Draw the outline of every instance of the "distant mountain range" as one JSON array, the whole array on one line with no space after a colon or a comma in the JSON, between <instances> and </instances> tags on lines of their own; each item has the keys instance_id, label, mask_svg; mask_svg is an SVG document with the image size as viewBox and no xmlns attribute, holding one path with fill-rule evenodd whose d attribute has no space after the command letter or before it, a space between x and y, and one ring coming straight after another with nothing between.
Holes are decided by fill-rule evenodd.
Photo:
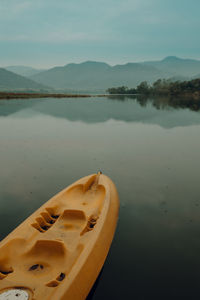
<instances>
[{"instance_id":1,"label":"distant mountain range","mask_svg":"<svg viewBox=\"0 0 200 300\"><path fill-rule=\"evenodd\" d=\"M198 78L200 73L200 61L191 59L182 59L174 56L170 56L158 61L151 61L136 63L127 63L127 64L111 66L103 62L97 62L89 61L78 64L73 63L60 67L55 67L48 70L39 70L28 67L19 66L11 67L7 67L7 69L13 72L27 77L32 83L35 82L44 88L44 86L66 91L105 92L105 90L111 87L115 87L124 85L130 87L136 87L140 82L145 81L151 83L160 78L170 78L173 80L188 80L194 78ZM0 88L2 85L0 82ZM0 79L1 82L2 75Z\"/></svg>"},{"instance_id":2,"label":"distant mountain range","mask_svg":"<svg viewBox=\"0 0 200 300\"><path fill-rule=\"evenodd\" d=\"M161 72L152 66L145 65L136 63L130 63L123 65L117 65L113 67L105 63L95 62L88 61L80 64L69 64L63 67L56 67L47 71L29 77L36 82L51 86L51 87L61 89L101 90L105 91L108 88L112 86L117 86L121 85L134 86L138 84L143 80L147 80L152 82L158 78L163 76L163 72Z\"/></svg>"}]
</instances>

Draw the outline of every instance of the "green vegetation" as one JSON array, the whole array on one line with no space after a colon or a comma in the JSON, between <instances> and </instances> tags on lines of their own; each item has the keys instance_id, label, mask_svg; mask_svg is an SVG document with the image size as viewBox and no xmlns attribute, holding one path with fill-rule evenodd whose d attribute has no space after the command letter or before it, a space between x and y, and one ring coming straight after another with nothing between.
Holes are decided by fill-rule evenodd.
<instances>
[{"instance_id":1,"label":"green vegetation","mask_svg":"<svg viewBox=\"0 0 200 300\"><path fill-rule=\"evenodd\" d=\"M200 79L195 79L190 81L186 81L180 82L181 81L172 82L171 80L159 79L156 81L151 85L150 85L145 81L141 82L137 87L138 88L130 88L123 86L114 88L110 88L106 91L110 94L137 94L141 95L162 96L188 96L196 98L200 98Z\"/></svg>"}]
</instances>

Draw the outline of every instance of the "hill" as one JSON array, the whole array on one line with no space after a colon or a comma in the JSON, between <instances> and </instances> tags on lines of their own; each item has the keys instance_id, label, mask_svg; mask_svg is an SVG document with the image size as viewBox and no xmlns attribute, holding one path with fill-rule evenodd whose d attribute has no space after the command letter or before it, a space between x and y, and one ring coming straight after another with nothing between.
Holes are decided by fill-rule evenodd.
<instances>
[{"instance_id":1,"label":"hill","mask_svg":"<svg viewBox=\"0 0 200 300\"><path fill-rule=\"evenodd\" d=\"M47 87L34 81L22 76L9 71L3 68L0 68L0 90L40 90L47 89Z\"/></svg>"},{"instance_id":2,"label":"hill","mask_svg":"<svg viewBox=\"0 0 200 300\"><path fill-rule=\"evenodd\" d=\"M166 77L168 74L159 70L152 66L145 65L138 63L128 63L124 65L117 65L113 67L105 63L88 61L83 63L77 64L69 64L65 66L61 67L56 67L51 69L32 76L30 78L39 83L50 86L56 89L62 89L87 90L94 91L92 90L104 91L111 86L117 86L121 84L129 86L135 86L143 80L148 80L146 81L152 82L161 77Z\"/></svg>"},{"instance_id":3,"label":"hill","mask_svg":"<svg viewBox=\"0 0 200 300\"><path fill-rule=\"evenodd\" d=\"M191 59L182 59L174 56L170 56L158 61L151 61L135 63L127 63L127 64L111 66L103 62L88 61L83 63L77 64L74 63L68 64L62 67L56 67L33 75L29 77L39 83L50 86L56 89L91 91L104 91L111 86L115 87L122 85L129 87L135 87L142 81L146 81L151 84L156 80L160 78L171 78L173 81L178 79L188 80L200 72L200 61Z\"/></svg>"},{"instance_id":4,"label":"hill","mask_svg":"<svg viewBox=\"0 0 200 300\"><path fill-rule=\"evenodd\" d=\"M195 79L200 79L200 74L198 74L193 77Z\"/></svg>"},{"instance_id":5,"label":"hill","mask_svg":"<svg viewBox=\"0 0 200 300\"><path fill-rule=\"evenodd\" d=\"M5 69L9 71L13 72L19 75L27 77L30 76L34 75L43 71L45 70L43 69L36 69L31 67L25 66L8 66L3 69Z\"/></svg>"},{"instance_id":6,"label":"hill","mask_svg":"<svg viewBox=\"0 0 200 300\"><path fill-rule=\"evenodd\" d=\"M171 77L177 76L192 77L197 74L200 73L200 62L199 60L189 59L185 59L179 58L175 56L169 56L160 61L154 61L144 62L144 65L152 66L157 68L158 69L163 72L163 71L168 73L171 74Z\"/></svg>"}]
</instances>

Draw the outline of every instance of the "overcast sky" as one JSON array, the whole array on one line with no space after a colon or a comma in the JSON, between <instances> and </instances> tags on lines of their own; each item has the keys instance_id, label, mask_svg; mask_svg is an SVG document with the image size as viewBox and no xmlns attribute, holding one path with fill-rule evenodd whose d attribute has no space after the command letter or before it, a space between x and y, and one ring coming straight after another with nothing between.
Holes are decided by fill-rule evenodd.
<instances>
[{"instance_id":1,"label":"overcast sky","mask_svg":"<svg viewBox=\"0 0 200 300\"><path fill-rule=\"evenodd\" d=\"M185 58L195 58L200 59L200 0L0 0L0 66L15 65L28 65L38 67L50 67L56 65L64 65L71 62L79 62L87 60L103 61L112 64L165 58L165 56L174 55Z\"/></svg>"}]
</instances>

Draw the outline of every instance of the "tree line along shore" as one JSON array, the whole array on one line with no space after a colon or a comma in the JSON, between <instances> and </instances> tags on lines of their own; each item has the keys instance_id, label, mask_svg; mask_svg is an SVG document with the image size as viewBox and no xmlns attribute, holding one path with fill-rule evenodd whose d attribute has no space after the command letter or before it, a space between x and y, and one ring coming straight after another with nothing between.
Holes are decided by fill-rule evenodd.
<instances>
[{"instance_id":1,"label":"tree line along shore","mask_svg":"<svg viewBox=\"0 0 200 300\"><path fill-rule=\"evenodd\" d=\"M17 99L38 98L75 98L80 97L84 98L89 97L104 97L110 95L133 95L154 96L183 97L187 97L195 99L200 100L200 79L196 79L188 81L176 81L174 82L170 80L164 79L159 79L151 85L144 81L139 84L136 88L129 88L125 86L116 87L108 88L106 92L109 94L75 94L59 93L55 93L32 91L18 91L14 92L4 91L0 91L0 99Z\"/></svg>"},{"instance_id":2,"label":"tree line along shore","mask_svg":"<svg viewBox=\"0 0 200 300\"><path fill-rule=\"evenodd\" d=\"M196 79L188 81L182 81L184 82L178 81L173 82L170 80L163 79L159 79L156 81L151 85L150 85L145 81L141 82L136 88L129 88L125 86L117 87L113 87L108 89L107 92L112 95L113 94L121 94L128 95L128 94L156 96L185 96L192 97L198 99L200 99L200 79Z\"/></svg>"}]
</instances>

